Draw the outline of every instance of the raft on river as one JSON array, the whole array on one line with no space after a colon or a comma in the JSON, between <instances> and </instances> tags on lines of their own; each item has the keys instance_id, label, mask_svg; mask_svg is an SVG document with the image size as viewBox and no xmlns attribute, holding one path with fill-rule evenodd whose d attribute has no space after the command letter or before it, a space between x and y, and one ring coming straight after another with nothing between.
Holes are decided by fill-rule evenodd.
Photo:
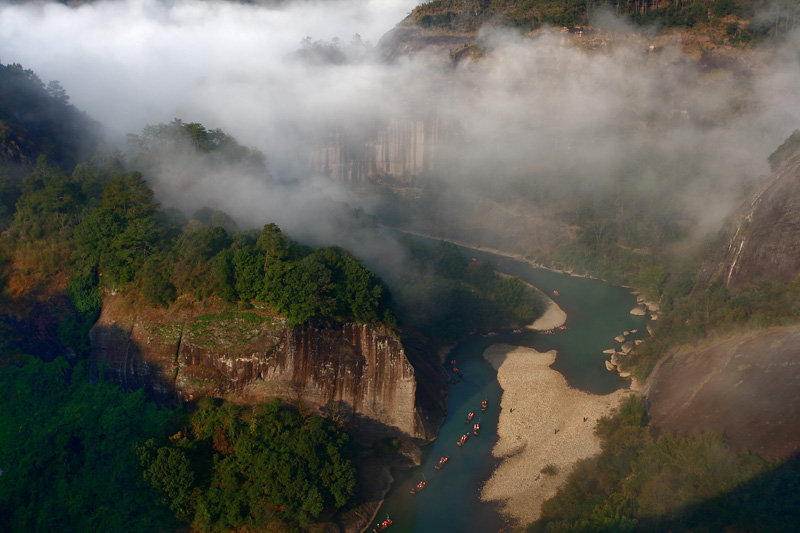
<instances>
[{"instance_id":1,"label":"raft on river","mask_svg":"<svg viewBox=\"0 0 800 533\"><path fill-rule=\"evenodd\" d=\"M427 485L427 481L422 481L417 484L417 486L411 489L410 492L412 495L420 492L425 489Z\"/></svg>"}]
</instances>

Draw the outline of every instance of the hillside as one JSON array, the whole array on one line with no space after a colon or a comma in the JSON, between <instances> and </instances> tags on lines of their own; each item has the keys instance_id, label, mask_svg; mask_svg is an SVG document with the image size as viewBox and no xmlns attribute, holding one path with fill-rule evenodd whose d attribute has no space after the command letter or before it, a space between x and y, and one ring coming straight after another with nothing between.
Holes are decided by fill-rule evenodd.
<instances>
[{"instance_id":1,"label":"hillside","mask_svg":"<svg viewBox=\"0 0 800 533\"><path fill-rule=\"evenodd\" d=\"M57 81L50 81L47 85L32 71L18 64L0 65L0 163L17 176L31 169L40 155L46 155L51 162L66 169L74 167L79 161L91 157L94 153L100 140L101 132L100 124L90 118L69 103L69 97Z\"/></svg>"},{"instance_id":2,"label":"hillside","mask_svg":"<svg viewBox=\"0 0 800 533\"><path fill-rule=\"evenodd\" d=\"M795 457L800 451L800 426L796 422L800 409L796 392L800 378L800 362L797 357L797 347L800 340L800 327L794 326L760 331L738 333L716 341L708 341L699 346L676 349L655 368L644 393L650 405L649 412L651 423L658 427L688 435L695 433L722 433L730 447L737 452L749 451L771 460Z\"/></svg>"},{"instance_id":3,"label":"hillside","mask_svg":"<svg viewBox=\"0 0 800 533\"><path fill-rule=\"evenodd\" d=\"M566 27L581 33L590 32L599 20L598 13L605 11L641 27L651 26L662 31L678 30L685 35L704 35L732 43L747 43L755 39L763 39L770 29L788 31L793 29L793 15L798 7L787 4L773 7L768 16L756 18L757 11L763 2L743 0L696 0L692 2L661 1L630 2L595 0L433 0L419 4L401 25L415 25L435 33L458 34L475 34L482 26L515 28L525 32L548 26Z\"/></svg>"},{"instance_id":4,"label":"hillside","mask_svg":"<svg viewBox=\"0 0 800 533\"><path fill-rule=\"evenodd\" d=\"M716 282L731 290L760 279L789 284L800 276L800 155L790 155L777 165L775 171L763 180L758 189L745 200L719 235L704 262L698 277L696 291L706 289Z\"/></svg>"}]
</instances>

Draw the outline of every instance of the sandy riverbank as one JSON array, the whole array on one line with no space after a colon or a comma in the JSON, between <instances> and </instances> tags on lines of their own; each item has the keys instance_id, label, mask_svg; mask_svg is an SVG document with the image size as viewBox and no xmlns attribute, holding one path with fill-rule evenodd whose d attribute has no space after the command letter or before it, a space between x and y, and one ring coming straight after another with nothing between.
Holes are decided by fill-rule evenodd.
<instances>
[{"instance_id":1,"label":"sandy riverbank","mask_svg":"<svg viewBox=\"0 0 800 533\"><path fill-rule=\"evenodd\" d=\"M498 380L503 390L498 430L499 438L492 455L501 459L501 463L482 490L481 499L498 502L504 515L524 525L538 518L542 503L553 495L566 478L573 463L596 454L600 451L600 444L593 431L596 420L610 413L630 391L621 390L605 396L588 394L569 387L563 376L550 368L556 357L556 351L541 353L533 349L503 345L492 345L485 351L484 356L498 371ZM541 475L541 469L550 464L555 465L558 471L556 475Z\"/></svg>"},{"instance_id":2,"label":"sandy riverbank","mask_svg":"<svg viewBox=\"0 0 800 533\"><path fill-rule=\"evenodd\" d=\"M540 331L553 329L562 325L566 322L567 316L565 312L550 298L541 291L539 291L541 296L546 303L546 307L544 314L534 322L525 328Z\"/></svg>"}]
</instances>

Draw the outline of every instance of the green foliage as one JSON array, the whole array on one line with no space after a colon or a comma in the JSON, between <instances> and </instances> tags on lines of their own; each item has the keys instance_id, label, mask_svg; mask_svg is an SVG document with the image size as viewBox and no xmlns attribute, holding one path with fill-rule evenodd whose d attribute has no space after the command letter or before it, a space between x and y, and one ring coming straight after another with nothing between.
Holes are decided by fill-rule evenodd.
<instances>
[{"instance_id":1,"label":"green foliage","mask_svg":"<svg viewBox=\"0 0 800 533\"><path fill-rule=\"evenodd\" d=\"M192 217L197 220L208 226L218 226L223 228L228 234L232 234L236 232L237 226L234 220L225 212L217 210L216 211L208 207L203 207L195 212Z\"/></svg>"},{"instance_id":2,"label":"green foliage","mask_svg":"<svg viewBox=\"0 0 800 533\"><path fill-rule=\"evenodd\" d=\"M256 249L265 255L265 268L270 264L288 260L294 257L291 242L281 231L276 224L272 223L264 226L260 235L256 243Z\"/></svg>"},{"instance_id":3,"label":"green foliage","mask_svg":"<svg viewBox=\"0 0 800 533\"><path fill-rule=\"evenodd\" d=\"M540 470L541 474L549 476L553 476L557 474L559 470L557 466L557 465L550 463L544 467Z\"/></svg>"},{"instance_id":4,"label":"green foliage","mask_svg":"<svg viewBox=\"0 0 800 533\"><path fill-rule=\"evenodd\" d=\"M497 276L494 271L490 262L486 261L479 261L473 262L469 265L466 281L480 291L484 293L488 293L492 290L494 283L497 279Z\"/></svg>"},{"instance_id":5,"label":"green foliage","mask_svg":"<svg viewBox=\"0 0 800 533\"><path fill-rule=\"evenodd\" d=\"M446 241L439 241L435 254L434 265L434 270L437 275L452 279L462 279L465 277L467 268L467 261L457 246Z\"/></svg>"},{"instance_id":6,"label":"green foliage","mask_svg":"<svg viewBox=\"0 0 800 533\"><path fill-rule=\"evenodd\" d=\"M102 303L98 286L99 279L96 267L90 267L83 271L76 271L70 279L68 283L67 292L75 309L83 316L93 322L100 314Z\"/></svg>"},{"instance_id":7,"label":"green foliage","mask_svg":"<svg viewBox=\"0 0 800 533\"><path fill-rule=\"evenodd\" d=\"M186 519L184 509L191 495L191 488L194 482L194 476L188 457L182 448L162 446L157 449L155 439L150 439L136 449L140 464L144 471L143 476L145 481L151 486L163 494L162 503L176 513L179 519Z\"/></svg>"},{"instance_id":8,"label":"green foliage","mask_svg":"<svg viewBox=\"0 0 800 533\"><path fill-rule=\"evenodd\" d=\"M760 328L797 322L800 318L800 281L785 284L768 281L755 282L732 291L717 283L705 290L692 294L687 294L688 283L679 279L676 283L668 285L662 299L665 311L659 321L659 328L638 347L629 364L637 378L645 379L658 360L668 350L677 345L696 341L703 338L713 331L720 332L738 330L749 325Z\"/></svg>"},{"instance_id":9,"label":"green foliage","mask_svg":"<svg viewBox=\"0 0 800 533\"><path fill-rule=\"evenodd\" d=\"M15 205L21 193L19 185L11 178L9 172L0 168L0 228L5 227L6 223L12 218L15 212Z\"/></svg>"},{"instance_id":10,"label":"green foliage","mask_svg":"<svg viewBox=\"0 0 800 533\"><path fill-rule=\"evenodd\" d=\"M478 330L490 331L502 326L502 316L500 311L490 299L481 296L461 283L439 278L422 277L415 279L408 279L392 282L392 292L397 302L399 316L403 319L402 326L418 331L429 338L437 340L443 344L449 344L463 337L466 333Z\"/></svg>"},{"instance_id":11,"label":"green foliage","mask_svg":"<svg viewBox=\"0 0 800 533\"><path fill-rule=\"evenodd\" d=\"M682 515L689 506L697 506L716 497L724 501L728 494L767 471L766 463L747 453L736 455L729 450L720 435L704 435L692 437L678 436L666 433L659 436L647 425L644 405L638 397L630 396L613 416L600 419L596 431L603 440L602 452L598 457L578 462L568 477L567 482L554 497L542 504L542 519L528 526L527 531L623 531L686 530L681 525ZM716 506L693 525L715 523L714 513L721 509ZM742 518L738 517L722 524L729 526Z\"/></svg>"},{"instance_id":12,"label":"green foliage","mask_svg":"<svg viewBox=\"0 0 800 533\"><path fill-rule=\"evenodd\" d=\"M637 285L650 300L659 301L664 286L668 278L668 273L665 267L661 265L655 265L644 268L638 272L638 276Z\"/></svg>"},{"instance_id":13,"label":"green foliage","mask_svg":"<svg viewBox=\"0 0 800 533\"><path fill-rule=\"evenodd\" d=\"M102 273L105 281L113 285L129 283L134 280L148 256L158 253L161 249L166 229L156 216L158 207L154 202L152 190L148 187L140 173L133 172L114 176L105 183L100 207L90 212L76 228L75 234L78 251L86 265L96 265Z\"/></svg>"},{"instance_id":14,"label":"green foliage","mask_svg":"<svg viewBox=\"0 0 800 533\"><path fill-rule=\"evenodd\" d=\"M736 5L736 0L716 0L713 4L712 11L716 16L721 17L732 14L734 12Z\"/></svg>"},{"instance_id":15,"label":"green foliage","mask_svg":"<svg viewBox=\"0 0 800 533\"><path fill-rule=\"evenodd\" d=\"M351 449L348 435L339 431L333 424L315 416L306 416L283 408L277 399L266 405L247 410L228 404L217 405L213 400L203 399L191 417L192 435L172 440L160 447L152 441L139 448L139 457L145 469L145 479L162 494L173 510L197 529L223 531L238 528L262 530L272 523L284 523L305 527L327 510L339 509L352 501L355 485L355 473L350 459Z\"/></svg>"},{"instance_id":16,"label":"green foliage","mask_svg":"<svg viewBox=\"0 0 800 533\"><path fill-rule=\"evenodd\" d=\"M465 333L479 330L489 331L504 327L523 325L533 322L543 311L543 306L536 294L517 278L500 278L493 270L491 263L483 261L468 261L458 247L450 243L439 242L433 245L407 237L401 240L408 251L416 271L414 276L392 281L391 287L405 325L441 342L450 343L462 337ZM430 276L431 271L438 276Z\"/></svg>"},{"instance_id":17,"label":"green foliage","mask_svg":"<svg viewBox=\"0 0 800 533\"><path fill-rule=\"evenodd\" d=\"M535 295L520 279L507 277L496 281L493 288L493 299L499 308L503 310L509 322L515 325L523 325L531 323L537 318L542 315L544 309L542 303Z\"/></svg>"},{"instance_id":18,"label":"green foliage","mask_svg":"<svg viewBox=\"0 0 800 533\"><path fill-rule=\"evenodd\" d=\"M224 250L217 254L212 262L212 271L214 282L214 286L217 293L222 299L228 302L234 302L238 299L235 287L235 273L233 261L233 256L228 250Z\"/></svg>"},{"instance_id":19,"label":"green foliage","mask_svg":"<svg viewBox=\"0 0 800 533\"><path fill-rule=\"evenodd\" d=\"M46 531L67 530L135 531L172 529L174 522L166 511L156 503L153 492L143 483L134 451L134 444L159 434L170 415L145 399L144 393L125 394L108 382L90 384L84 367L80 365L71 373L68 364L60 358L49 364L34 358L26 358L21 365L5 365L0 371L0 461L4 471L0 479L0 521L7 531Z\"/></svg>"},{"instance_id":20,"label":"green foliage","mask_svg":"<svg viewBox=\"0 0 800 533\"><path fill-rule=\"evenodd\" d=\"M15 208L14 225L24 235L34 239L39 239L57 234L70 227L74 224L82 206L83 196L79 186L74 182L58 167L51 165L45 156L40 156L34 169L23 181L20 195Z\"/></svg>"},{"instance_id":21,"label":"green foliage","mask_svg":"<svg viewBox=\"0 0 800 533\"><path fill-rule=\"evenodd\" d=\"M232 263L234 268L235 280L235 288L239 299L245 301L251 301L256 299L263 290L264 284L264 255L248 249L238 249L233 256Z\"/></svg>"},{"instance_id":22,"label":"green foliage","mask_svg":"<svg viewBox=\"0 0 800 533\"><path fill-rule=\"evenodd\" d=\"M176 298L176 289L169 279L169 269L160 261L151 258L145 261L139 275L141 282L141 293L145 300L152 306L168 307Z\"/></svg>"},{"instance_id":23,"label":"green foliage","mask_svg":"<svg viewBox=\"0 0 800 533\"><path fill-rule=\"evenodd\" d=\"M185 156L181 168L170 168L175 172L206 172L210 170L233 169L243 172L263 176L268 175L264 155L256 149L244 147L232 136L219 129L209 130L200 123L186 123L179 119L174 119L171 123L146 126L140 135L129 135L129 143L132 160L137 167L154 174L172 164L177 156Z\"/></svg>"},{"instance_id":24,"label":"green foliage","mask_svg":"<svg viewBox=\"0 0 800 533\"><path fill-rule=\"evenodd\" d=\"M317 250L297 261L281 261L273 254L266 272L262 299L276 308L295 325L313 318L329 321L334 320L354 320L361 323L373 323L382 322L393 325L394 321L387 289L379 279L353 256L341 248L331 247Z\"/></svg>"},{"instance_id":25,"label":"green foliage","mask_svg":"<svg viewBox=\"0 0 800 533\"><path fill-rule=\"evenodd\" d=\"M91 345L89 341L89 332L100 314L102 306L102 302L98 286L98 275L96 267L90 267L83 270L74 272L68 283L67 293L76 312L67 314L60 319L57 334L62 343L79 355L88 356L91 350Z\"/></svg>"}]
</instances>

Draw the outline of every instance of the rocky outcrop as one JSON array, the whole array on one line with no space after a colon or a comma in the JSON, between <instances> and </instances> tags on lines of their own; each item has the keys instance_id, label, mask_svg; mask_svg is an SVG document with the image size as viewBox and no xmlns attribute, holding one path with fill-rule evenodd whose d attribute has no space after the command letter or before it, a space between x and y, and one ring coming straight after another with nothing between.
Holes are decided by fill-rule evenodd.
<instances>
[{"instance_id":1,"label":"rocky outcrop","mask_svg":"<svg viewBox=\"0 0 800 533\"><path fill-rule=\"evenodd\" d=\"M795 156L782 164L737 211L730 222L721 232L718 241L709 254L698 276L697 290L702 290L717 281L730 289L749 281L764 279L787 283L797 278L800 273L800 156Z\"/></svg>"},{"instance_id":2,"label":"rocky outcrop","mask_svg":"<svg viewBox=\"0 0 800 533\"><path fill-rule=\"evenodd\" d=\"M361 182L388 175L398 179L418 175L433 168L439 131L439 122L434 118L429 119L405 119L392 121L384 127L367 135L352 136L339 133L333 134L326 143L311 153L309 164L314 172L337 180L349 182Z\"/></svg>"},{"instance_id":3,"label":"rocky outcrop","mask_svg":"<svg viewBox=\"0 0 800 533\"><path fill-rule=\"evenodd\" d=\"M768 459L793 456L800 452L800 398L797 394L800 383L800 326L750 333L745 333L717 341L705 347L676 350L659 362L648 380L644 393L649 403L649 413L653 425L687 434L707 432L721 432L731 447L737 452L748 450Z\"/></svg>"},{"instance_id":4,"label":"rocky outcrop","mask_svg":"<svg viewBox=\"0 0 800 533\"><path fill-rule=\"evenodd\" d=\"M384 327L355 324L339 324L328 327L305 325L290 327L280 318L257 311L185 308L139 312L132 311L120 297L111 297L106 300L100 319L91 332L93 362L126 389L145 388L163 401L185 400L190 401L206 396L217 397L240 403L258 403L277 397L343 421L359 441L367 444L388 436L400 436L422 440L434 439L445 413L445 376L420 350L408 349Z\"/></svg>"}]
</instances>

